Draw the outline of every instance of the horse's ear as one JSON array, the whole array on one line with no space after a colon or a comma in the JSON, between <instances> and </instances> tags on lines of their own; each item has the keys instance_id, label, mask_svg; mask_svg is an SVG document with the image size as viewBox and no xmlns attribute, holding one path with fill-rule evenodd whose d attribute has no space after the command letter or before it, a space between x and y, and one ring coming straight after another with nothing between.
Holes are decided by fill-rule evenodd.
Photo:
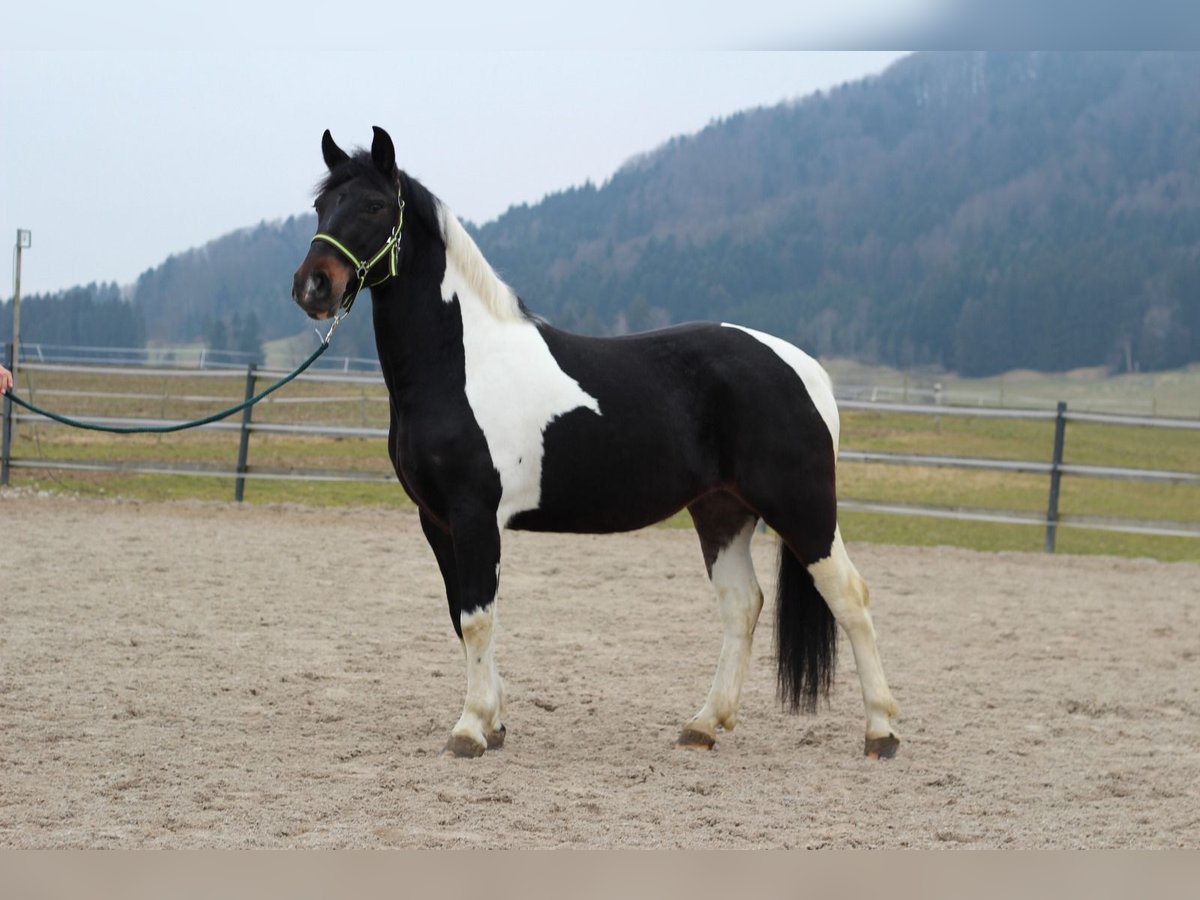
<instances>
[{"instance_id":1,"label":"horse's ear","mask_svg":"<svg viewBox=\"0 0 1200 900\"><path fill-rule=\"evenodd\" d=\"M322 151L324 160L327 166L331 171L339 165L349 160L349 156L341 148L337 146L332 137L331 133L328 129L323 133L322 144Z\"/></svg>"},{"instance_id":2,"label":"horse's ear","mask_svg":"<svg viewBox=\"0 0 1200 900\"><path fill-rule=\"evenodd\" d=\"M390 178L394 175L396 167L394 144L386 131L378 126L373 126L374 136L371 151L373 161L378 170L386 176Z\"/></svg>"}]
</instances>

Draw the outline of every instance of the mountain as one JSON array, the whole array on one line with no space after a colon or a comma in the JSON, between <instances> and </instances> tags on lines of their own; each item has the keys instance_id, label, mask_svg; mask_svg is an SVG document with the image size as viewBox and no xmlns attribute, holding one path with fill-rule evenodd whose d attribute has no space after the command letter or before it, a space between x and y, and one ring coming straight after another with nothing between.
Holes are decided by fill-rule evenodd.
<instances>
[{"instance_id":1,"label":"mountain","mask_svg":"<svg viewBox=\"0 0 1200 900\"><path fill-rule=\"evenodd\" d=\"M199 248L169 257L165 262L141 275L134 288L134 297L144 310L148 336L164 340L199 340L212 331L214 321L230 325L234 314L254 315L261 324L263 339L268 340L296 333L304 324L304 315L290 302L291 276L307 248L315 229L315 216L307 214L230 233Z\"/></svg>"},{"instance_id":2,"label":"mountain","mask_svg":"<svg viewBox=\"0 0 1200 900\"><path fill-rule=\"evenodd\" d=\"M21 306L21 338L27 353L31 344L125 348L139 348L145 345L146 338L143 317L139 306L126 298L116 283L93 283L50 294L34 294L23 299ZM13 314L11 298L0 305L0 346L12 340Z\"/></svg>"},{"instance_id":3,"label":"mountain","mask_svg":"<svg viewBox=\"0 0 1200 900\"><path fill-rule=\"evenodd\" d=\"M475 232L484 253L535 309L565 327L604 333L655 326L691 318L729 319L771 330L820 354L838 354L894 364L937 363L966 374L986 374L1018 367L1059 370L1102 363L1163 369L1200 357L1200 53L937 53L909 56L880 76L773 108L742 112L631 161L601 188L583 186L510 211Z\"/></svg>"},{"instance_id":4,"label":"mountain","mask_svg":"<svg viewBox=\"0 0 1200 900\"><path fill-rule=\"evenodd\" d=\"M781 105L738 113L631 160L603 185L584 184L514 208L472 231L486 255L532 309L563 328L597 334L619 333L694 319L724 319L776 332L818 355L841 355L896 365L938 364L971 376L1024 367L1049 371L1104 364L1120 369L1161 369L1200 359L1200 53L916 53L878 76ZM263 340L299 332L307 324L289 300L290 277L316 226L311 214L240 231L171 258L140 277L132 292L150 338L194 341L228 326L235 312L256 317ZM359 314L337 332L341 353L374 356L369 317Z\"/></svg>"}]
</instances>

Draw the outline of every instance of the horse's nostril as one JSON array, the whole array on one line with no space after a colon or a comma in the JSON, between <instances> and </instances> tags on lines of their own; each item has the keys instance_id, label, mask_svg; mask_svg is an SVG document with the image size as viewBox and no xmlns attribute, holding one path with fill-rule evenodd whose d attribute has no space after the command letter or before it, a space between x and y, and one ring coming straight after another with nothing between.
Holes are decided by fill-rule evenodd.
<instances>
[{"instance_id":1,"label":"horse's nostril","mask_svg":"<svg viewBox=\"0 0 1200 900\"><path fill-rule=\"evenodd\" d=\"M293 278L293 285L292 296L295 301L299 303L303 298L305 287L305 279L301 276L300 272L296 272Z\"/></svg>"},{"instance_id":2,"label":"horse's nostril","mask_svg":"<svg viewBox=\"0 0 1200 900\"><path fill-rule=\"evenodd\" d=\"M319 269L311 269L306 272L302 270L296 273L293 284L293 298L302 305L325 300L331 292L331 283L327 274Z\"/></svg>"}]
</instances>

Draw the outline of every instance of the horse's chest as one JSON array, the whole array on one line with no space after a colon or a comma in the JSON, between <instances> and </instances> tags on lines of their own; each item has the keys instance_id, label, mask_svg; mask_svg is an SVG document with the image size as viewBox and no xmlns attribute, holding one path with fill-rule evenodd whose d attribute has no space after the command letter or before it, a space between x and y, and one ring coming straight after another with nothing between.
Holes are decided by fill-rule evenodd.
<instances>
[{"instance_id":1,"label":"horse's chest","mask_svg":"<svg viewBox=\"0 0 1200 900\"><path fill-rule=\"evenodd\" d=\"M414 494L430 498L429 506L441 506L450 498L467 494L484 505L494 505L497 524L503 528L514 515L539 508L547 427L564 414L583 407L599 415L599 403L557 364L536 327L531 322L473 323L469 312L464 315L464 382L460 392L406 411L397 421L396 464L401 477Z\"/></svg>"},{"instance_id":2,"label":"horse's chest","mask_svg":"<svg viewBox=\"0 0 1200 900\"><path fill-rule=\"evenodd\" d=\"M503 527L514 514L539 507L547 427L556 419L573 409L584 408L601 413L597 400L583 391L579 384L559 367L533 323L494 324L489 334L474 334L464 327L465 374L465 397L474 419L484 437L492 464L501 481L501 498L496 518Z\"/></svg>"}]
</instances>

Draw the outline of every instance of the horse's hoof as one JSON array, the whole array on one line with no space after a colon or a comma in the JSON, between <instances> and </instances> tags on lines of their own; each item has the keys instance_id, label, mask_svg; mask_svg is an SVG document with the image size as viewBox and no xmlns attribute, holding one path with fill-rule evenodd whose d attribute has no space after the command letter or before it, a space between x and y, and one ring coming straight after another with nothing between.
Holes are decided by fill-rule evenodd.
<instances>
[{"instance_id":1,"label":"horse's hoof","mask_svg":"<svg viewBox=\"0 0 1200 900\"><path fill-rule=\"evenodd\" d=\"M685 728L681 733L675 744L677 749L698 750L712 750L715 745L715 737L691 728Z\"/></svg>"},{"instance_id":2,"label":"horse's hoof","mask_svg":"<svg viewBox=\"0 0 1200 900\"><path fill-rule=\"evenodd\" d=\"M506 728L502 723L497 730L489 733L486 738L486 745L488 750L500 749L504 745L506 734Z\"/></svg>"},{"instance_id":3,"label":"horse's hoof","mask_svg":"<svg viewBox=\"0 0 1200 900\"><path fill-rule=\"evenodd\" d=\"M464 735L452 734L443 751L443 755L459 758L476 758L482 756L487 748L487 744L480 744L468 736Z\"/></svg>"},{"instance_id":4,"label":"horse's hoof","mask_svg":"<svg viewBox=\"0 0 1200 900\"><path fill-rule=\"evenodd\" d=\"M896 756L900 740L893 733L884 737L872 738L868 737L865 742L865 754L867 758L875 760L892 758Z\"/></svg>"}]
</instances>

